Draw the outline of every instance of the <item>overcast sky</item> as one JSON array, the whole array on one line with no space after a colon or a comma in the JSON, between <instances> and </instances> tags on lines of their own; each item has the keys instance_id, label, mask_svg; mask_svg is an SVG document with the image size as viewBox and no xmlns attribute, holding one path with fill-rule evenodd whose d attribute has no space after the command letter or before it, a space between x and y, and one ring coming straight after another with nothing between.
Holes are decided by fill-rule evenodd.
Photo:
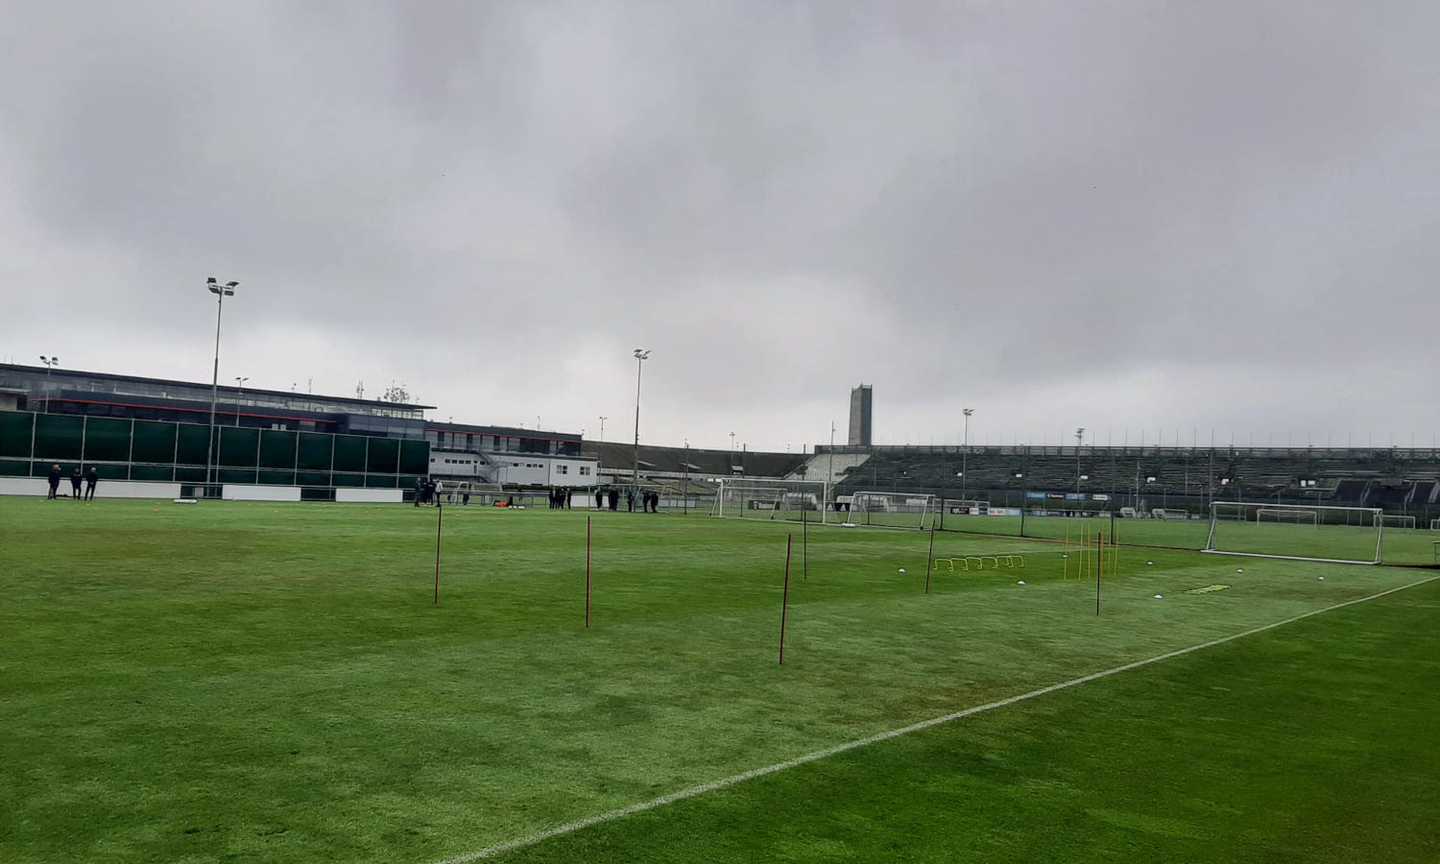
<instances>
[{"instance_id":1,"label":"overcast sky","mask_svg":"<svg viewBox=\"0 0 1440 864\"><path fill-rule=\"evenodd\" d=\"M441 419L559 428L620 441L632 434L636 345L655 351L645 366L642 437L650 442L777 449L844 438L849 386L874 383L876 443L957 442L962 407L974 407L971 442L1051 441L1088 426L1095 441L1189 440L1430 444L1440 432L1440 4L1327 2L625 3L427 3L0 3L0 358L28 363L53 352L69 367L208 381L216 310L202 283L208 274L242 282L225 315L220 381L348 394L402 382Z\"/></svg>"}]
</instances>

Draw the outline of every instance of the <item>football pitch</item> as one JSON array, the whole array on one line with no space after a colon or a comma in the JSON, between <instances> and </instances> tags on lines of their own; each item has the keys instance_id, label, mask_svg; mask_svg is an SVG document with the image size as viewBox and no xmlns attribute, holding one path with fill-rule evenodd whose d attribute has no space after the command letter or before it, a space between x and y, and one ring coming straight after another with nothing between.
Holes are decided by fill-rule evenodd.
<instances>
[{"instance_id":1,"label":"football pitch","mask_svg":"<svg viewBox=\"0 0 1440 864\"><path fill-rule=\"evenodd\" d=\"M1432 730L1440 708L1440 582L1435 571L1216 556L1181 550L1122 547L1103 578L1099 615L1093 573L1080 575L1080 552L1043 540L937 532L935 559L995 557L980 570L936 565L926 594L927 533L811 526L769 521L618 513L593 515L593 626L585 628L586 514L446 507L439 606L434 604L437 511L404 506L0 500L0 860L152 862L769 861L1432 861L1440 856L1440 747ZM787 535L794 536L784 663L777 662Z\"/></svg>"}]
</instances>

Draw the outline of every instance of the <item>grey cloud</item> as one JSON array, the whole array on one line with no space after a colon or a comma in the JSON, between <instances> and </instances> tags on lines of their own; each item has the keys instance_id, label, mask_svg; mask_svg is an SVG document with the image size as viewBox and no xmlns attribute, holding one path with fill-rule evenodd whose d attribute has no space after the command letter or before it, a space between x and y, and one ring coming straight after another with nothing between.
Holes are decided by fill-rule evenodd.
<instances>
[{"instance_id":1,"label":"grey cloud","mask_svg":"<svg viewBox=\"0 0 1440 864\"><path fill-rule=\"evenodd\" d=\"M1424 3L998 4L374 4L43 6L14 10L0 65L0 176L14 191L0 202L1 354L25 359L63 343L91 343L74 365L203 378L212 310L197 285L213 271L245 283L227 322L225 368L281 388L303 376L330 391L400 380L456 418L589 429L633 410L632 346L649 345L645 437L726 446L730 430L759 448L825 440L856 380L876 383L878 435L888 440L955 440L961 404L979 406L980 428L1000 437L1059 437L1066 427L1159 428L1349 436L1383 425L1402 443L1440 427L1433 391L1437 204L1440 64L1429 43L1440 12Z\"/></svg>"}]
</instances>

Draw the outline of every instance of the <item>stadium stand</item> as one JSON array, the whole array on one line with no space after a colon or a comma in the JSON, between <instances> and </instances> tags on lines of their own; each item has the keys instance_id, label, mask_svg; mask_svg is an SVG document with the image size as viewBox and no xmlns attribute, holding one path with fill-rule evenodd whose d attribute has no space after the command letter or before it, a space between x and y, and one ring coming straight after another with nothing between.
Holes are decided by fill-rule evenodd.
<instances>
[{"instance_id":1,"label":"stadium stand","mask_svg":"<svg viewBox=\"0 0 1440 864\"><path fill-rule=\"evenodd\" d=\"M964 497L976 497L1011 506L1078 493L1085 500L1134 506L1177 507L1203 510L1211 500L1228 498L1381 507L1397 512L1440 512L1440 450L1417 449L1081 447L1076 447L977 446L964 453L960 447L878 447L867 450L868 458L844 471L838 494L862 489L903 490L962 498L960 474L962 463L966 474ZM824 466L828 449L821 446L811 461ZM836 448L836 456L855 454L854 448Z\"/></svg>"},{"instance_id":2,"label":"stadium stand","mask_svg":"<svg viewBox=\"0 0 1440 864\"><path fill-rule=\"evenodd\" d=\"M639 456L641 474L672 475L688 474L715 477L740 476L763 477L786 477L806 462L807 457L799 454L754 452L654 446L641 444ZM599 462L601 473L619 473L633 470L635 459L634 445L625 443L586 441L582 443L582 455L594 458Z\"/></svg>"}]
</instances>

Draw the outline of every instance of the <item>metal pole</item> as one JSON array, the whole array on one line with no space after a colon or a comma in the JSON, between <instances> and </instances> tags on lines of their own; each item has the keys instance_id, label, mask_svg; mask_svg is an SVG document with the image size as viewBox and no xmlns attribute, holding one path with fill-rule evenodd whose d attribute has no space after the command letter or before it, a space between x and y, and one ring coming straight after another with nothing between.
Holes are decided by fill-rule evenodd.
<instances>
[{"instance_id":1,"label":"metal pole","mask_svg":"<svg viewBox=\"0 0 1440 864\"><path fill-rule=\"evenodd\" d=\"M790 571L791 553L793 542L793 534L788 534L787 539L787 548L782 598L782 617L779 644L779 665L783 665L785 632L788 621L788 588Z\"/></svg>"},{"instance_id":2,"label":"metal pole","mask_svg":"<svg viewBox=\"0 0 1440 864\"><path fill-rule=\"evenodd\" d=\"M207 438L206 488L206 497L209 497L209 485L213 482L212 478L213 452L214 448L216 403L218 395L218 355L220 339L224 291L217 291L217 323L215 340L214 363L212 374L212 400L210 408L209 427Z\"/></svg>"},{"instance_id":3,"label":"metal pole","mask_svg":"<svg viewBox=\"0 0 1440 864\"><path fill-rule=\"evenodd\" d=\"M641 375L643 368L643 362L648 353L637 349L634 354L637 361L637 388L635 418L634 445L634 461L632 483L633 488L638 492L639 442L640 403L641 387Z\"/></svg>"}]
</instances>

